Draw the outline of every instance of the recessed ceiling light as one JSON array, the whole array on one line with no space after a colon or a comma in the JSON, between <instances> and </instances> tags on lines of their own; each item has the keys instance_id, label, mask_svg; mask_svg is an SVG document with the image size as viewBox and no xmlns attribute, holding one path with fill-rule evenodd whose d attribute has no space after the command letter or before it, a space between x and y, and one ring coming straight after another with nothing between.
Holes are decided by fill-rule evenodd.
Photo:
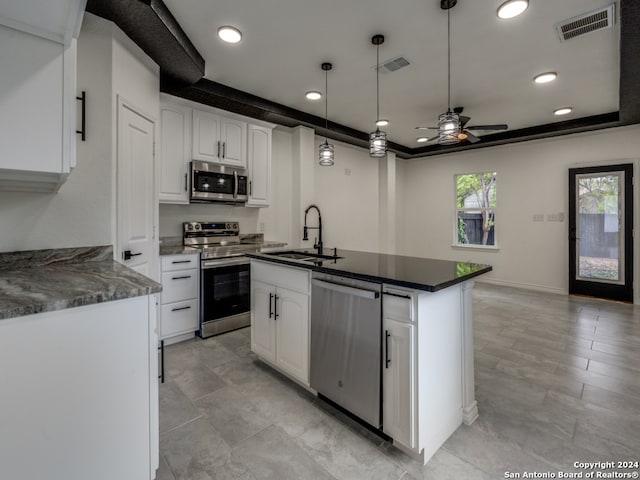
<instances>
[{"instance_id":1,"label":"recessed ceiling light","mask_svg":"<svg viewBox=\"0 0 640 480\"><path fill-rule=\"evenodd\" d=\"M380 127L387 126L389 123L389 121L385 119L380 119L376 121L376 126Z\"/></svg>"},{"instance_id":2,"label":"recessed ceiling light","mask_svg":"<svg viewBox=\"0 0 640 480\"><path fill-rule=\"evenodd\" d=\"M230 26L220 26L217 32L220 39L228 43L238 43L242 38L242 34L237 28Z\"/></svg>"},{"instance_id":3,"label":"recessed ceiling light","mask_svg":"<svg viewBox=\"0 0 640 480\"><path fill-rule=\"evenodd\" d=\"M508 19L513 18L523 13L528 7L528 0L509 0L504 3L498 8L497 13L498 17L502 19Z\"/></svg>"},{"instance_id":4,"label":"recessed ceiling light","mask_svg":"<svg viewBox=\"0 0 640 480\"><path fill-rule=\"evenodd\" d=\"M305 93L305 97L309 100L316 101L316 100L320 100L322 97L322 93L318 91L309 91Z\"/></svg>"},{"instance_id":5,"label":"recessed ceiling light","mask_svg":"<svg viewBox=\"0 0 640 480\"><path fill-rule=\"evenodd\" d=\"M557 73L555 72L545 72L534 77L534 82L540 84L551 82L557 78Z\"/></svg>"},{"instance_id":6,"label":"recessed ceiling light","mask_svg":"<svg viewBox=\"0 0 640 480\"><path fill-rule=\"evenodd\" d=\"M429 138L427 137L420 137L415 140L419 143L424 143L429 141Z\"/></svg>"},{"instance_id":7,"label":"recessed ceiling light","mask_svg":"<svg viewBox=\"0 0 640 480\"><path fill-rule=\"evenodd\" d=\"M554 114L558 116L566 115L572 112L572 108L570 107L564 107L554 110Z\"/></svg>"}]
</instances>

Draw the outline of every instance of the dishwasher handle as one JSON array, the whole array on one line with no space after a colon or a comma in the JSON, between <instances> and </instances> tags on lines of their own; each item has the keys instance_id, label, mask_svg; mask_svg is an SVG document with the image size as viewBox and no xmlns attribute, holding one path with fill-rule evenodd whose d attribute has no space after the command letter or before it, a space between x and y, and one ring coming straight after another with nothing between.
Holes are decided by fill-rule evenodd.
<instances>
[{"instance_id":1,"label":"dishwasher handle","mask_svg":"<svg viewBox=\"0 0 640 480\"><path fill-rule=\"evenodd\" d=\"M313 279L312 284L325 289L349 295L351 295L369 299L376 299L380 297L380 292L342 285L317 279Z\"/></svg>"}]
</instances>

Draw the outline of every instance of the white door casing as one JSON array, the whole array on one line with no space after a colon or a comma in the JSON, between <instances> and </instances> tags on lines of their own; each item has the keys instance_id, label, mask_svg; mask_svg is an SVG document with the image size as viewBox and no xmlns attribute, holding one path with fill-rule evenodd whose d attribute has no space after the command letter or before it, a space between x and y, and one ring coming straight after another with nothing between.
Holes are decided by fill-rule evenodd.
<instances>
[{"instance_id":1,"label":"white door casing","mask_svg":"<svg viewBox=\"0 0 640 480\"><path fill-rule=\"evenodd\" d=\"M155 233L155 160L155 122L147 115L143 114L129 103L118 96L117 137L117 190L116 194L117 230L116 258L127 266L150 278L157 279L157 262L154 255ZM126 261L124 255L126 251L130 251L132 256Z\"/></svg>"}]
</instances>

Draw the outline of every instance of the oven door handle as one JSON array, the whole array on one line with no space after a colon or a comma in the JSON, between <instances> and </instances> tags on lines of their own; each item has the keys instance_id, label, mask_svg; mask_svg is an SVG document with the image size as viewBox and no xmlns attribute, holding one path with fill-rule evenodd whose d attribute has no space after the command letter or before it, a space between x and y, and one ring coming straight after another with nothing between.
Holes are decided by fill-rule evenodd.
<instances>
[{"instance_id":1,"label":"oven door handle","mask_svg":"<svg viewBox=\"0 0 640 480\"><path fill-rule=\"evenodd\" d=\"M238 188L239 190L238 183L238 176L237 171L234 170L233 174L234 176L234 189L233 198L236 199L237 199L238 193Z\"/></svg>"},{"instance_id":2,"label":"oven door handle","mask_svg":"<svg viewBox=\"0 0 640 480\"><path fill-rule=\"evenodd\" d=\"M201 263L201 267L204 269L224 267L226 266L235 265L249 264L250 260L246 256L242 255L234 258L228 258L213 260L203 260Z\"/></svg>"}]
</instances>

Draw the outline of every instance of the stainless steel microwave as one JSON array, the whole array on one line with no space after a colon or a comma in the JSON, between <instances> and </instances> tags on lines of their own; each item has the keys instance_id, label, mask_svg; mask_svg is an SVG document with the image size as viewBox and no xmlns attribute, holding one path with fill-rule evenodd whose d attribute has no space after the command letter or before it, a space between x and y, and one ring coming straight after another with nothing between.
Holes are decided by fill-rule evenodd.
<instances>
[{"instance_id":1,"label":"stainless steel microwave","mask_svg":"<svg viewBox=\"0 0 640 480\"><path fill-rule=\"evenodd\" d=\"M213 163L193 160L191 163L191 184L190 201L196 203L211 202L244 203L248 198L248 183L246 170Z\"/></svg>"}]
</instances>

